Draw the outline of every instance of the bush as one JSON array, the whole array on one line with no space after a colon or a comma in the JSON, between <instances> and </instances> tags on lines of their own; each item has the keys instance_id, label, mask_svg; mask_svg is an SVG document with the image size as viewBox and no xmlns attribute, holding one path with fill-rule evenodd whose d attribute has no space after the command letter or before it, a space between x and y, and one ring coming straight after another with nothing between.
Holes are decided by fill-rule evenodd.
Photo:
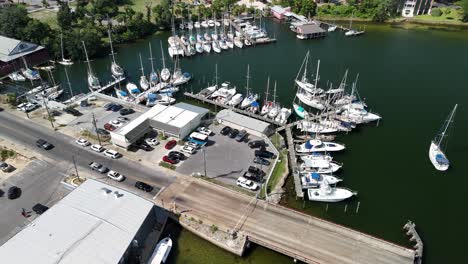
<instances>
[{"instance_id":1,"label":"bush","mask_svg":"<svg viewBox=\"0 0 468 264\"><path fill-rule=\"evenodd\" d=\"M212 224L210 228L213 234L214 233L218 230L218 227L217 226L213 224L213 226Z\"/></svg>"},{"instance_id":2,"label":"bush","mask_svg":"<svg viewBox=\"0 0 468 264\"><path fill-rule=\"evenodd\" d=\"M176 166L172 164L162 161L160 161L159 164L159 166L173 170L177 169L176 168Z\"/></svg>"},{"instance_id":3,"label":"bush","mask_svg":"<svg viewBox=\"0 0 468 264\"><path fill-rule=\"evenodd\" d=\"M432 8L431 15L435 17L440 17L442 15L442 11L440 9L434 8L433 10Z\"/></svg>"}]
</instances>

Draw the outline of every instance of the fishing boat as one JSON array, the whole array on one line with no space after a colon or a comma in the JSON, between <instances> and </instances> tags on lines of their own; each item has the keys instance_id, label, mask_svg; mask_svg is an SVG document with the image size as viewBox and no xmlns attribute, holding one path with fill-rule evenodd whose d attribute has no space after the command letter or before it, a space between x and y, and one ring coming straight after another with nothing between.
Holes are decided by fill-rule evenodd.
<instances>
[{"instance_id":1,"label":"fishing boat","mask_svg":"<svg viewBox=\"0 0 468 264\"><path fill-rule=\"evenodd\" d=\"M17 72L13 72L8 75L8 76L11 80L16 81L24 81L27 79L22 75L20 74L22 73Z\"/></svg>"},{"instance_id":2,"label":"fishing boat","mask_svg":"<svg viewBox=\"0 0 468 264\"><path fill-rule=\"evenodd\" d=\"M219 45L218 41L212 41L212 46L213 50L217 53L221 53L221 49Z\"/></svg>"},{"instance_id":3,"label":"fishing boat","mask_svg":"<svg viewBox=\"0 0 468 264\"><path fill-rule=\"evenodd\" d=\"M72 65L73 63L74 62L70 60L72 59L66 59L64 55L63 40L63 35L61 32L60 36L61 46L61 50L62 60L57 62L60 64L66 66Z\"/></svg>"},{"instance_id":4,"label":"fishing boat","mask_svg":"<svg viewBox=\"0 0 468 264\"><path fill-rule=\"evenodd\" d=\"M318 139L312 139L305 142L306 143L296 145L295 148L296 152L302 153L323 152L332 152L341 151L345 149L344 145L332 142L324 142Z\"/></svg>"},{"instance_id":5,"label":"fishing boat","mask_svg":"<svg viewBox=\"0 0 468 264\"><path fill-rule=\"evenodd\" d=\"M90 90L95 90L101 88L101 86L99 80L94 74L91 66L90 61L88 57L86 47L84 41L82 41L82 44L84 49L86 61L88 65L88 75L87 79L88 83L88 88L89 86Z\"/></svg>"},{"instance_id":6,"label":"fishing boat","mask_svg":"<svg viewBox=\"0 0 468 264\"><path fill-rule=\"evenodd\" d=\"M244 44L243 43L241 38L237 37L235 38L234 39L234 45L237 47L242 49Z\"/></svg>"},{"instance_id":7,"label":"fishing boat","mask_svg":"<svg viewBox=\"0 0 468 264\"><path fill-rule=\"evenodd\" d=\"M168 257L172 247L172 242L171 238L167 237L163 239L156 245L156 246L153 253L148 262L148 264L158 264L165 263Z\"/></svg>"},{"instance_id":8,"label":"fishing boat","mask_svg":"<svg viewBox=\"0 0 468 264\"><path fill-rule=\"evenodd\" d=\"M124 71L123 68L116 63L115 56L116 53L114 53L111 36L110 30L109 28L108 32L111 54L110 54L112 58L111 71L114 77L120 77L124 75Z\"/></svg>"},{"instance_id":9,"label":"fishing boat","mask_svg":"<svg viewBox=\"0 0 468 264\"><path fill-rule=\"evenodd\" d=\"M162 56L163 69L161 71L160 76L162 80L162 81L166 82L171 78L171 74L168 68L166 67L165 62L164 54L162 46L162 41L160 41L161 50Z\"/></svg>"},{"instance_id":10,"label":"fishing boat","mask_svg":"<svg viewBox=\"0 0 468 264\"><path fill-rule=\"evenodd\" d=\"M323 175L318 173L312 172L308 172L306 173L300 173L301 177L301 184L303 189L316 188L318 188L322 182L326 180L329 184L336 184L342 181L342 179L329 175Z\"/></svg>"},{"instance_id":11,"label":"fishing boat","mask_svg":"<svg viewBox=\"0 0 468 264\"><path fill-rule=\"evenodd\" d=\"M143 90L147 90L150 86L150 84L147 79L144 72L144 68L142 62L141 54L139 54L140 63L141 69L140 67L142 75L140 76L140 80L139 82L140 86Z\"/></svg>"},{"instance_id":12,"label":"fishing boat","mask_svg":"<svg viewBox=\"0 0 468 264\"><path fill-rule=\"evenodd\" d=\"M335 133L339 130L333 127L326 126L322 124L310 121L303 120L297 124L297 128L304 132L313 133L323 133L321 134Z\"/></svg>"},{"instance_id":13,"label":"fishing boat","mask_svg":"<svg viewBox=\"0 0 468 264\"><path fill-rule=\"evenodd\" d=\"M137 97L141 92L135 84L131 82L129 82L128 84L127 82L126 88L129 94L133 96L133 97Z\"/></svg>"},{"instance_id":14,"label":"fishing boat","mask_svg":"<svg viewBox=\"0 0 468 264\"><path fill-rule=\"evenodd\" d=\"M445 171L449 168L450 164L449 160L445 154L445 150L447 141L445 141L445 146L443 141L448 135L447 131L449 127L453 121L457 107L457 103L453 109L448 118L444 123L444 124L440 131L436 136L431 142L429 150L429 158L432 163L437 170L441 171Z\"/></svg>"},{"instance_id":15,"label":"fishing boat","mask_svg":"<svg viewBox=\"0 0 468 264\"><path fill-rule=\"evenodd\" d=\"M332 187L327 180L323 180L318 189L308 189L308 198L310 201L329 202L339 202L350 198L354 195L356 195L356 193L349 190L345 188Z\"/></svg>"},{"instance_id":16,"label":"fishing boat","mask_svg":"<svg viewBox=\"0 0 468 264\"><path fill-rule=\"evenodd\" d=\"M342 165L335 162L325 160L307 159L303 159L304 163L303 162L300 166L301 171L306 172L313 172L321 174L329 174L337 172L342 166Z\"/></svg>"},{"instance_id":17,"label":"fishing boat","mask_svg":"<svg viewBox=\"0 0 468 264\"><path fill-rule=\"evenodd\" d=\"M241 103L243 99L243 95L240 93L239 93L235 95L227 102L227 105L235 107Z\"/></svg>"},{"instance_id":18,"label":"fishing boat","mask_svg":"<svg viewBox=\"0 0 468 264\"><path fill-rule=\"evenodd\" d=\"M301 106L297 104L293 103L293 108L296 114L301 118L303 118L303 119L308 117L309 115L307 111Z\"/></svg>"},{"instance_id":19,"label":"fishing boat","mask_svg":"<svg viewBox=\"0 0 468 264\"><path fill-rule=\"evenodd\" d=\"M275 122L277 122L284 125L287 121L292 112L291 109L285 108L281 108L278 115L275 118Z\"/></svg>"}]
</instances>

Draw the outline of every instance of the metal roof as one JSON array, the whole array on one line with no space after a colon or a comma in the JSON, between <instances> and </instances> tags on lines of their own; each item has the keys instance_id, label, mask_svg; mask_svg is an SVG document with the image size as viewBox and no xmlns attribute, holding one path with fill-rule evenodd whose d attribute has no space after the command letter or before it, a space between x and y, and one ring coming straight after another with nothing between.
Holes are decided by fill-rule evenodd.
<instances>
[{"instance_id":1,"label":"metal roof","mask_svg":"<svg viewBox=\"0 0 468 264\"><path fill-rule=\"evenodd\" d=\"M29 54L34 52L45 48L36 44L35 44L14 39L3 36L0 36L0 61L7 62Z\"/></svg>"},{"instance_id":2,"label":"metal roof","mask_svg":"<svg viewBox=\"0 0 468 264\"><path fill-rule=\"evenodd\" d=\"M319 27L318 25L314 24L305 24L297 26L297 32L303 34L308 34L321 33L325 33L325 30Z\"/></svg>"},{"instance_id":3,"label":"metal roof","mask_svg":"<svg viewBox=\"0 0 468 264\"><path fill-rule=\"evenodd\" d=\"M216 115L216 119L220 119L235 124L244 128L245 128L263 133L267 133L270 125L269 123L252 118L241 114L235 113L234 111L227 109L223 109Z\"/></svg>"},{"instance_id":4,"label":"metal roof","mask_svg":"<svg viewBox=\"0 0 468 264\"><path fill-rule=\"evenodd\" d=\"M93 180L89 179L73 191L35 220L20 232L0 247L0 259L2 263L20 263L50 264L54 263L69 264L117 264L120 260L153 207L153 203L121 189Z\"/></svg>"}]
</instances>

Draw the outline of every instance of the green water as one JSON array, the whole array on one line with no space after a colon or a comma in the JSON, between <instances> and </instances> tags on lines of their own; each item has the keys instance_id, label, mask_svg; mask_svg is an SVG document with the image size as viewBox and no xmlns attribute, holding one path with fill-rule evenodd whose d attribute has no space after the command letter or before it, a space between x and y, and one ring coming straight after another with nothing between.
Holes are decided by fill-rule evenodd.
<instances>
[{"instance_id":1,"label":"green water","mask_svg":"<svg viewBox=\"0 0 468 264\"><path fill-rule=\"evenodd\" d=\"M468 142L465 138L468 134L468 31L414 30L392 27L388 25L366 25L367 34L357 38L345 38L339 31L324 39L304 41L297 40L287 25L267 20L267 28L278 39L278 43L215 54L203 55L181 60L181 67L195 76L194 81L186 87L197 92L207 81L213 80L215 64L218 64L220 81L228 80L240 89L244 87L247 64L250 64L251 85L255 91L263 94L268 76L278 84L278 98L285 105L291 103L295 92L292 84L306 51L311 51L311 61L321 60L320 82L325 85L328 80L337 86L345 70L349 67L351 77L360 72L359 90L372 110L382 115L383 119L377 127L373 125L362 126L348 135L339 136L339 141L347 144L347 151L334 156L336 160L344 163L344 170L338 175L344 178L343 185L359 192L358 196L346 203L330 204L327 212L326 205L296 200L289 181L288 194L284 202L292 207L312 214L403 245L410 245L401 228L408 219L415 221L419 232L424 241L424 262L429 264L450 263L468 263L468 258L464 252L464 247L468 242L468 212L466 208L468 176ZM219 249L185 231L181 231L177 239L178 249L174 255L173 263L291 263L291 259L258 247L242 260ZM447 153L452 165L449 171L443 173L435 171L428 158L429 143L456 102L459 106ZM153 52L159 68L161 63L160 58L159 39L167 46L167 32L136 43L119 47L117 59L134 81L138 81L139 71L138 52L145 58L149 57L148 41L153 42ZM86 67L81 63L75 63L70 72L74 90L86 91ZM109 78L110 59L106 56L93 62L94 70L101 79ZM64 73L60 69L56 72L59 79L64 80ZM145 69L149 71L149 61L144 59ZM359 213L355 213L358 201L360 205Z\"/></svg>"}]
</instances>

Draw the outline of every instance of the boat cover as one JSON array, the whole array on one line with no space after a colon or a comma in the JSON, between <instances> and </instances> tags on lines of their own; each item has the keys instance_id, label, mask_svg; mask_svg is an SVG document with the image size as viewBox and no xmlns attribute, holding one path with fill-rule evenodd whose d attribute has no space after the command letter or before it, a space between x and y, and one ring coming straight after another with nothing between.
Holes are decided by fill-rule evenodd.
<instances>
[{"instance_id":1,"label":"boat cover","mask_svg":"<svg viewBox=\"0 0 468 264\"><path fill-rule=\"evenodd\" d=\"M187 72L184 72L183 75L184 77L189 78L191 77L191 74Z\"/></svg>"},{"instance_id":2,"label":"boat cover","mask_svg":"<svg viewBox=\"0 0 468 264\"><path fill-rule=\"evenodd\" d=\"M436 156L436 160L439 164L444 165L449 165L449 161L445 156L441 154L437 154Z\"/></svg>"},{"instance_id":3,"label":"boat cover","mask_svg":"<svg viewBox=\"0 0 468 264\"><path fill-rule=\"evenodd\" d=\"M260 104L256 101L255 101L251 103L251 106L256 107L260 106L258 105Z\"/></svg>"},{"instance_id":4,"label":"boat cover","mask_svg":"<svg viewBox=\"0 0 468 264\"><path fill-rule=\"evenodd\" d=\"M321 179L321 175L318 173L312 172L314 173L310 173L312 174L310 175L312 179L317 180L315 181L320 181Z\"/></svg>"},{"instance_id":5,"label":"boat cover","mask_svg":"<svg viewBox=\"0 0 468 264\"><path fill-rule=\"evenodd\" d=\"M127 93L124 91L119 91L120 95L123 96L127 96Z\"/></svg>"},{"instance_id":6,"label":"boat cover","mask_svg":"<svg viewBox=\"0 0 468 264\"><path fill-rule=\"evenodd\" d=\"M130 90L132 91L130 92L135 93L140 93L140 90L136 88Z\"/></svg>"},{"instance_id":7,"label":"boat cover","mask_svg":"<svg viewBox=\"0 0 468 264\"><path fill-rule=\"evenodd\" d=\"M147 98L150 99L156 99L157 96L155 95L157 94L149 93L148 92Z\"/></svg>"}]
</instances>

